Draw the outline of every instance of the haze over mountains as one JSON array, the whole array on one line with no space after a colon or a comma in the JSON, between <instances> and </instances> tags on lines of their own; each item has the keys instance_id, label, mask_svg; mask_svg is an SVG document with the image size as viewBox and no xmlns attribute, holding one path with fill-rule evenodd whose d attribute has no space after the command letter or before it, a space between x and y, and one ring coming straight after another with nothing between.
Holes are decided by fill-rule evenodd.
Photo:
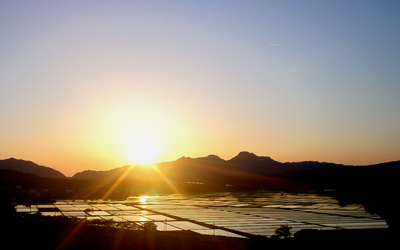
<instances>
[{"instance_id":1,"label":"haze over mountains","mask_svg":"<svg viewBox=\"0 0 400 250\"><path fill-rule=\"evenodd\" d=\"M354 166L330 163L324 163L312 161L282 163L265 156L258 156L249 152L241 152L230 160L225 160L215 155L197 158L183 157L175 161L158 163L154 166L150 165L125 166L105 171L86 170L77 173L69 179L81 180L104 181L113 182L122 177L127 180L180 183L202 183L245 187L283 187L307 185L311 185L323 188L336 188L346 185L358 185L367 186L374 183L384 183L392 179L400 165L400 161L364 166ZM41 177L52 178L67 178L62 173L48 167L40 166L32 162L11 158L4 160L0 160L0 169L11 169L26 173L36 174Z\"/></svg>"},{"instance_id":2,"label":"haze over mountains","mask_svg":"<svg viewBox=\"0 0 400 250\"><path fill-rule=\"evenodd\" d=\"M129 173L125 178L134 179L138 179L159 180L164 177L167 177L169 181L173 182L224 183L234 184L250 182L266 182L267 176L283 174L295 171L302 171L343 167L344 165L329 163L312 162L288 163L282 163L274 160L269 157L259 156L249 152L241 152L236 156L229 160L224 160L215 155L211 155L197 158L183 157L175 161L159 163L155 164L157 168L146 166L135 166L137 167L126 166L106 171L97 171L87 170L76 174L71 178L76 179L102 180L111 178L113 176L120 176L124 173Z\"/></svg>"},{"instance_id":3,"label":"haze over mountains","mask_svg":"<svg viewBox=\"0 0 400 250\"><path fill-rule=\"evenodd\" d=\"M186 157L182 157L175 161L156 163L157 167L164 170L169 170L189 172L194 172L202 170L207 171L219 169L221 171L250 173L257 174L274 174L287 172L295 170L304 170L319 169L331 167L339 167L345 165L330 163L322 163L313 161L309 161L293 163L282 163L265 156L258 156L253 153L242 151L236 156L229 160L225 160L216 155L211 155L204 157L194 158ZM31 161L12 158L0 160L0 169L8 169L38 175L39 177L52 178L67 178L64 174L59 171L49 167L39 165ZM122 167L116 168L104 171L88 170L76 173L71 177L74 179L100 179L105 178L111 174L120 170L128 167L127 165ZM145 166L136 166L140 168Z\"/></svg>"}]
</instances>

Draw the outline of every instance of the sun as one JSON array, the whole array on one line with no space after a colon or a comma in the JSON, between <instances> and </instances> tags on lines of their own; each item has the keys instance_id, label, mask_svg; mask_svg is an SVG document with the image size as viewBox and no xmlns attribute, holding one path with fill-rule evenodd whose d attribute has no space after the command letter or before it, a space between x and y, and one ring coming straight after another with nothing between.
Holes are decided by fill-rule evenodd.
<instances>
[{"instance_id":1,"label":"sun","mask_svg":"<svg viewBox=\"0 0 400 250\"><path fill-rule=\"evenodd\" d=\"M147 138L143 137L136 137L131 140L128 147L128 153L129 157L132 161L133 164L144 165L152 164L156 161L155 160L158 155L159 151L157 147L155 142Z\"/></svg>"}]
</instances>

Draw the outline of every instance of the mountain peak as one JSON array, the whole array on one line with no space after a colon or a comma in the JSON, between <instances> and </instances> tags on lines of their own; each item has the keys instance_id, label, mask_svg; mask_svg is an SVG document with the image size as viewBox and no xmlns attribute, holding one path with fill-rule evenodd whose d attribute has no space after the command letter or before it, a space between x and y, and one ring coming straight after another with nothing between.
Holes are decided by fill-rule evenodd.
<instances>
[{"instance_id":1,"label":"mountain peak","mask_svg":"<svg viewBox=\"0 0 400 250\"><path fill-rule=\"evenodd\" d=\"M208 155L208 156L204 158L211 160L224 160L219 157L219 156L211 154L212 155Z\"/></svg>"},{"instance_id":2,"label":"mountain peak","mask_svg":"<svg viewBox=\"0 0 400 250\"><path fill-rule=\"evenodd\" d=\"M259 158L257 157L260 157L255 154L247 151L241 151L238 155L231 159L232 160L253 160Z\"/></svg>"},{"instance_id":3,"label":"mountain peak","mask_svg":"<svg viewBox=\"0 0 400 250\"><path fill-rule=\"evenodd\" d=\"M212 154L205 157L200 157L196 158L186 157L184 156L178 159L177 162L198 162L198 161L210 163L219 163L224 162L226 161L216 155L215 155Z\"/></svg>"}]
</instances>

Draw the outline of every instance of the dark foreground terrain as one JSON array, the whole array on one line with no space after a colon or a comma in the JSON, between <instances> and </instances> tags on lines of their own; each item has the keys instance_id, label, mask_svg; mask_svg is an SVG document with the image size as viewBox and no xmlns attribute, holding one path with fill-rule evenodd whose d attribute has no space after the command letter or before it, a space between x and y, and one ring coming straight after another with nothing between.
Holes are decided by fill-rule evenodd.
<instances>
[{"instance_id":1,"label":"dark foreground terrain","mask_svg":"<svg viewBox=\"0 0 400 250\"><path fill-rule=\"evenodd\" d=\"M8 217L3 225L3 233L1 234L3 249L105 249L137 249L150 250L155 249L159 250L188 249L192 250L233 249L297 249L301 247L305 249L337 249L341 247L363 249L378 249L396 245L395 238L388 229L382 230L367 230L311 231L305 231L288 239L274 239L262 237L256 237L252 239L244 239L215 236L206 236L184 231L176 232L133 230L90 225L72 220L66 217L45 217L39 216Z\"/></svg>"}]
</instances>

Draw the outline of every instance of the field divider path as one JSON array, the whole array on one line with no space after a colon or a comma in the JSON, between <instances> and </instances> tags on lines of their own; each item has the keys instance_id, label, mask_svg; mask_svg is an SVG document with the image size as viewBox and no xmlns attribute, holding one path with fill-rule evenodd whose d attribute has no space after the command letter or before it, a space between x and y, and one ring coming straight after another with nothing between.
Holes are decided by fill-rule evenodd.
<instances>
[{"instance_id":1,"label":"field divider path","mask_svg":"<svg viewBox=\"0 0 400 250\"><path fill-rule=\"evenodd\" d=\"M185 221L199 225L211 229L218 229L233 233L251 239L256 239L265 238L264 236L256 235L240 231L239 231L229 228L222 227L207 223L194 220L169 214L167 213L160 212L152 209L147 208L143 208L139 206L134 206L133 204L133 207L153 213L165 216L170 217L178 221Z\"/></svg>"}]
</instances>

